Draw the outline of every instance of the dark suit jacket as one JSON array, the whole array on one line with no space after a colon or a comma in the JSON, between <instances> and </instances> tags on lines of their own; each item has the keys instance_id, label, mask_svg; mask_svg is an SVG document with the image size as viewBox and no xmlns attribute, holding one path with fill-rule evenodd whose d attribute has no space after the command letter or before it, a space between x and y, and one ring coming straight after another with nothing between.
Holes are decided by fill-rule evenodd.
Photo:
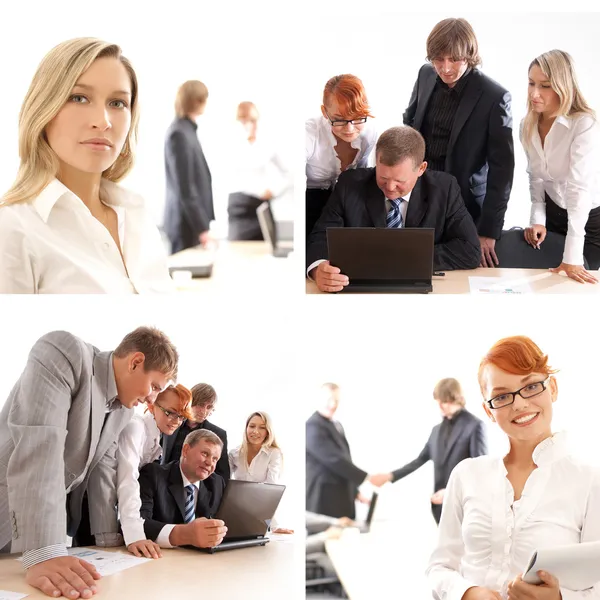
<instances>
[{"instance_id":1,"label":"dark suit jacket","mask_svg":"<svg viewBox=\"0 0 600 600\"><path fill-rule=\"evenodd\" d=\"M352 463L349 445L345 436L338 431L332 421L315 412L306 422L306 510L312 512L339 518L345 516L355 519L355 499L360 485L368 474Z\"/></svg>"},{"instance_id":2,"label":"dark suit jacket","mask_svg":"<svg viewBox=\"0 0 600 600\"><path fill-rule=\"evenodd\" d=\"M211 174L197 135L197 124L187 118L177 118L167 131L165 143L166 197L164 220L164 229L171 243L173 252L198 245L200 234L209 229L210 221L215 218L214 213Z\"/></svg>"},{"instance_id":3,"label":"dark suit jacket","mask_svg":"<svg viewBox=\"0 0 600 600\"><path fill-rule=\"evenodd\" d=\"M508 91L475 68L470 75L462 94L451 132L446 158L445 171L455 176L458 181L466 207L478 226L480 236L500 239L506 210L512 186L514 169L514 152L512 130L511 97ZM425 113L436 83L437 75L432 65L426 64L420 69L409 104L403 116L403 123L421 131Z\"/></svg>"},{"instance_id":4,"label":"dark suit jacket","mask_svg":"<svg viewBox=\"0 0 600 600\"><path fill-rule=\"evenodd\" d=\"M163 449L161 460L161 464L165 464L180 459L181 450L186 436L189 431L194 431L185 426L188 421L184 421L180 427L170 436L164 435L161 436L161 445ZM226 485L230 478L230 469L228 457L227 438L226 431L206 420L195 429L202 428L211 431L217 435L223 443L223 447L221 456L216 466L215 473L219 474L224 480Z\"/></svg>"},{"instance_id":5,"label":"dark suit jacket","mask_svg":"<svg viewBox=\"0 0 600 600\"><path fill-rule=\"evenodd\" d=\"M434 427L424 448L416 459L392 473L393 481L399 480L415 471L430 460L434 461L434 492L446 488L451 473L458 463L467 458L476 457L487 453L486 436L483 422L465 409L453 417L456 419L446 446L442 445L439 438L441 423Z\"/></svg>"},{"instance_id":6,"label":"dark suit jacket","mask_svg":"<svg viewBox=\"0 0 600 600\"><path fill-rule=\"evenodd\" d=\"M140 514L144 521L144 530L148 539L155 541L164 526L170 524L184 524L185 492L179 464L177 461L166 465L160 465L156 463L149 463L141 469L139 479L141 502ZM199 482L199 489L195 515L199 517L212 518L218 509L222 498L225 485L223 480L218 474L214 473L204 481Z\"/></svg>"},{"instance_id":7,"label":"dark suit jacket","mask_svg":"<svg viewBox=\"0 0 600 600\"><path fill-rule=\"evenodd\" d=\"M405 223L406 227L435 228L434 269L469 269L477 267L480 261L480 246L476 228L463 203L458 185L455 178L445 173L426 170L416 183L409 200ZM343 172L321 215L308 239L307 258L307 269L314 261L328 258L326 231L327 227L386 227L385 195L377 186L375 168L360 168Z\"/></svg>"}]
</instances>

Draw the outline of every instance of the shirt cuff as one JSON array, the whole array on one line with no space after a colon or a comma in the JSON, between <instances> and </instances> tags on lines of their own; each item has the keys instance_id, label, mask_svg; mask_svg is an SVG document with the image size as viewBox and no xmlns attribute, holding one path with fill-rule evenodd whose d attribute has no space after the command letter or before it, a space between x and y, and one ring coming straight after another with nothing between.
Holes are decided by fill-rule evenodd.
<instances>
[{"instance_id":1,"label":"shirt cuff","mask_svg":"<svg viewBox=\"0 0 600 600\"><path fill-rule=\"evenodd\" d=\"M539 225L546 226L546 207L545 202L533 202L531 207L530 220L530 225Z\"/></svg>"},{"instance_id":2,"label":"shirt cuff","mask_svg":"<svg viewBox=\"0 0 600 600\"><path fill-rule=\"evenodd\" d=\"M162 548L171 548L175 547L170 543L169 537L170 539L170 533L171 533L175 526L174 524L164 525L156 539L156 543Z\"/></svg>"},{"instance_id":3,"label":"shirt cuff","mask_svg":"<svg viewBox=\"0 0 600 600\"><path fill-rule=\"evenodd\" d=\"M123 528L124 540L125 546L138 541L147 539L144 529L143 525L143 521L141 518L138 522L130 523L126 525L121 524Z\"/></svg>"},{"instance_id":4,"label":"shirt cuff","mask_svg":"<svg viewBox=\"0 0 600 600\"><path fill-rule=\"evenodd\" d=\"M22 565L25 570L35 565L48 560L60 557L68 556L67 548L65 544L56 544L49 546L24 552L22 558Z\"/></svg>"},{"instance_id":5,"label":"shirt cuff","mask_svg":"<svg viewBox=\"0 0 600 600\"><path fill-rule=\"evenodd\" d=\"M114 547L123 546L124 544L123 536L118 533L97 533L99 534L94 534L96 546L101 547Z\"/></svg>"},{"instance_id":6,"label":"shirt cuff","mask_svg":"<svg viewBox=\"0 0 600 600\"><path fill-rule=\"evenodd\" d=\"M327 259L319 259L311 264L308 268L306 274L307 278L311 280L311 282L315 280L311 278L309 274L312 269L316 267L320 264L327 261L325 260Z\"/></svg>"},{"instance_id":7,"label":"shirt cuff","mask_svg":"<svg viewBox=\"0 0 600 600\"><path fill-rule=\"evenodd\" d=\"M566 237L563 256L563 262L567 264L576 265L584 265L583 255L584 257L584 250L585 238L568 234Z\"/></svg>"}]
</instances>

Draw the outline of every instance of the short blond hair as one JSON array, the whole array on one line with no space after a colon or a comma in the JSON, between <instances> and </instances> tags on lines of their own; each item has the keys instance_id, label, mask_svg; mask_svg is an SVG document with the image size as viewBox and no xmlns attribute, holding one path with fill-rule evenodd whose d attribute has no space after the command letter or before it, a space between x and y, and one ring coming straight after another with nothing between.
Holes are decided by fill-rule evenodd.
<instances>
[{"instance_id":1,"label":"short blond hair","mask_svg":"<svg viewBox=\"0 0 600 600\"><path fill-rule=\"evenodd\" d=\"M179 87L176 97L175 104L175 110L177 117L181 118L188 117L207 101L208 95L208 90L205 84L197 80L188 80Z\"/></svg>"},{"instance_id":2,"label":"short blond hair","mask_svg":"<svg viewBox=\"0 0 600 600\"><path fill-rule=\"evenodd\" d=\"M446 378L439 381L434 388L433 393L434 399L444 403L457 404L463 406L465 405L465 401L460 383L455 378Z\"/></svg>"}]
</instances>

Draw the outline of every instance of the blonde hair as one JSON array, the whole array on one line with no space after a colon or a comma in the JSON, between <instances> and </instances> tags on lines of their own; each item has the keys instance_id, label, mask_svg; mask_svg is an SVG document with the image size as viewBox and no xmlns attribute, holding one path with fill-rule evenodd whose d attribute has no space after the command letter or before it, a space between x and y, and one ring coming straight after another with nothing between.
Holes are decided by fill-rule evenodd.
<instances>
[{"instance_id":1,"label":"blonde hair","mask_svg":"<svg viewBox=\"0 0 600 600\"><path fill-rule=\"evenodd\" d=\"M434 399L446 403L457 404L465 407L465 401L459 381L453 378L446 378L439 381L436 385L433 391L433 395Z\"/></svg>"},{"instance_id":2,"label":"blonde hair","mask_svg":"<svg viewBox=\"0 0 600 600\"><path fill-rule=\"evenodd\" d=\"M550 82L552 89L559 95L560 105L555 116L571 116L577 114L588 114L595 119L595 114L585 100L579 87L575 72L573 58L566 52L554 49L539 56L532 61L528 68L528 73L535 64L539 67ZM528 95L527 104L527 114L524 120L522 134L522 139L525 146L530 146L533 132L538 123L539 115L533 111L531 99Z\"/></svg>"},{"instance_id":3,"label":"blonde hair","mask_svg":"<svg viewBox=\"0 0 600 600\"><path fill-rule=\"evenodd\" d=\"M248 446L249 444L247 434L247 428L249 423L253 417L257 416L263 419L267 431L267 435L262 445L263 447L270 448L280 448L276 441L273 430L272 421L269 415L265 412L261 411L257 411L252 413L246 420L242 445L241 444L240 454L244 457L248 457Z\"/></svg>"},{"instance_id":4,"label":"blonde hair","mask_svg":"<svg viewBox=\"0 0 600 600\"><path fill-rule=\"evenodd\" d=\"M59 159L46 140L45 129L64 106L79 78L98 58L117 58L126 69L131 79L131 126L121 153L113 164L101 176L116 183L121 180L132 170L134 159L134 146L137 139L137 131L139 118L137 77L131 63L122 54L121 47L93 38L76 38L61 43L48 52L39 65L23 102L19 117L19 150L20 164L16 179L12 186L0 201L0 205L29 202L39 195L59 172Z\"/></svg>"},{"instance_id":5,"label":"blonde hair","mask_svg":"<svg viewBox=\"0 0 600 600\"><path fill-rule=\"evenodd\" d=\"M175 105L176 116L180 118L187 117L207 101L208 95L208 90L205 84L197 80L189 80L182 84L179 88L176 96Z\"/></svg>"}]
</instances>

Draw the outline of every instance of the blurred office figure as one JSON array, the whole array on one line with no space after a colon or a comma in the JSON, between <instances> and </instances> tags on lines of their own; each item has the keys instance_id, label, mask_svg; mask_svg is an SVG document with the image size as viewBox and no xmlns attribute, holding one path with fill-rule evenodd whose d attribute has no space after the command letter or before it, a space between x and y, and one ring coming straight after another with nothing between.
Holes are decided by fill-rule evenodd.
<instances>
[{"instance_id":1,"label":"blurred office figure","mask_svg":"<svg viewBox=\"0 0 600 600\"><path fill-rule=\"evenodd\" d=\"M369 118L374 117L371 113L365 89L361 80L354 75L344 74L330 78L324 88L321 116L307 120L305 125L306 187L306 238L310 234L331 194L340 174L346 170L371 166L369 161L377 140L377 132Z\"/></svg>"},{"instance_id":2,"label":"blurred office figure","mask_svg":"<svg viewBox=\"0 0 600 600\"><path fill-rule=\"evenodd\" d=\"M351 457L350 448L341 424L333 419L339 404L339 385L332 383L325 383L321 388L320 408L306 421L306 510L312 512L338 518L346 516L351 519L355 519L355 501L368 502L359 492L359 486L367 479L367 473L353 464Z\"/></svg>"},{"instance_id":3,"label":"blurred office figure","mask_svg":"<svg viewBox=\"0 0 600 600\"><path fill-rule=\"evenodd\" d=\"M166 199L163 227L171 245L171 252L174 253L200 244L205 248L210 242L210 224L215 218L214 212L211 173L203 152L197 133L198 126L196 121L204 112L208 96L208 89L201 81L191 80L182 84L177 93L175 104L176 118L167 131L165 143Z\"/></svg>"},{"instance_id":4,"label":"blurred office figure","mask_svg":"<svg viewBox=\"0 0 600 600\"><path fill-rule=\"evenodd\" d=\"M237 143L234 181L228 201L228 240L263 240L263 238L256 210L263 202L278 200L292 188L292 180L291 173L282 157L264 136L259 125L259 112L252 102L245 101L239 104L237 110L237 119L240 128Z\"/></svg>"},{"instance_id":5,"label":"blurred office figure","mask_svg":"<svg viewBox=\"0 0 600 600\"><path fill-rule=\"evenodd\" d=\"M495 251L496 242L501 236L505 214L513 182L514 164L514 150L512 130L511 94L477 68L481 62L477 39L471 25L464 19L449 18L437 23L427 38L426 47L428 64L421 67L408 106L403 115L403 122L421 132L426 142L427 153L425 159L430 170L447 172L455 176L459 184L464 202L478 229L481 251L481 267L494 267L499 264Z\"/></svg>"},{"instance_id":6,"label":"blurred office figure","mask_svg":"<svg viewBox=\"0 0 600 600\"><path fill-rule=\"evenodd\" d=\"M424 448L416 459L391 473L380 474L369 477L369 481L374 485L382 485L387 482L395 482L412 473L430 460L434 462L434 492L431 498L431 508L435 521L439 524L446 485L452 471L462 460L487 454L486 436L483 422L465 409L465 402L460 384L456 379L446 378L438 382L434 389L433 396L439 406L443 421L434 427Z\"/></svg>"}]
</instances>

